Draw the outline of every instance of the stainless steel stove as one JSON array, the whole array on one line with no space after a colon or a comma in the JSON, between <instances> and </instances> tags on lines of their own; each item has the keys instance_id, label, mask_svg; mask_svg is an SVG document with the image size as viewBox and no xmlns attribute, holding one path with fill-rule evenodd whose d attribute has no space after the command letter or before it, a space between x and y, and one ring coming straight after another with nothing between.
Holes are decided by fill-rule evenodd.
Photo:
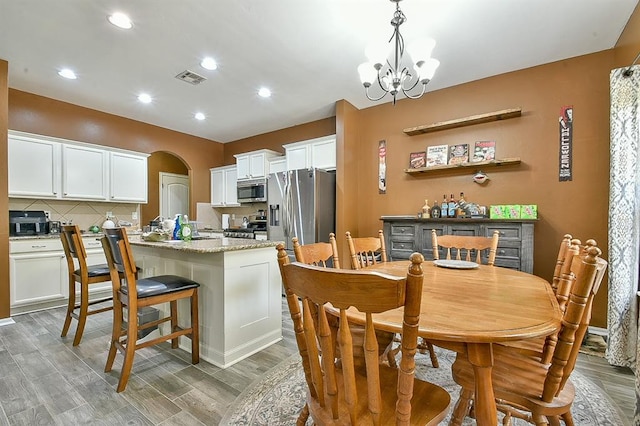
<instances>
[{"instance_id":1,"label":"stainless steel stove","mask_svg":"<svg viewBox=\"0 0 640 426\"><path fill-rule=\"evenodd\" d=\"M223 230L223 236L229 238L261 239L265 239L266 237L266 221L261 222L250 222L247 228L229 228ZM265 238L260 237L265 236Z\"/></svg>"}]
</instances>

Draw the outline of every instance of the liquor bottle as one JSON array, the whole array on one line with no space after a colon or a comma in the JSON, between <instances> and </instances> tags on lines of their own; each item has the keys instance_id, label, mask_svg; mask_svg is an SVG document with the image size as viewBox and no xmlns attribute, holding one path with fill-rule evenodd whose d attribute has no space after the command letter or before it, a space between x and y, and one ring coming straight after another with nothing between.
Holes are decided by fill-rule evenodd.
<instances>
[{"instance_id":1,"label":"liquor bottle","mask_svg":"<svg viewBox=\"0 0 640 426\"><path fill-rule=\"evenodd\" d=\"M428 199L425 199L425 203L423 207L422 208L422 218L430 218L430 212L431 208L428 203Z\"/></svg>"},{"instance_id":2,"label":"liquor bottle","mask_svg":"<svg viewBox=\"0 0 640 426\"><path fill-rule=\"evenodd\" d=\"M464 197L464 193L460 191L460 197L457 204L458 204L457 210L458 214L457 213L458 217L463 217L467 215L467 205L466 201Z\"/></svg>"},{"instance_id":3,"label":"liquor bottle","mask_svg":"<svg viewBox=\"0 0 640 426\"><path fill-rule=\"evenodd\" d=\"M434 204L432 208L431 209L431 217L435 219L440 218L441 216L441 209L437 201L434 201Z\"/></svg>"},{"instance_id":4,"label":"liquor bottle","mask_svg":"<svg viewBox=\"0 0 640 426\"><path fill-rule=\"evenodd\" d=\"M452 193L448 204L448 216L449 218L453 218L457 217L457 203Z\"/></svg>"},{"instance_id":5,"label":"liquor bottle","mask_svg":"<svg viewBox=\"0 0 640 426\"><path fill-rule=\"evenodd\" d=\"M447 218L448 216L448 202L445 194L444 196L443 194L443 200L441 206L441 217L443 218Z\"/></svg>"},{"instance_id":6,"label":"liquor bottle","mask_svg":"<svg viewBox=\"0 0 640 426\"><path fill-rule=\"evenodd\" d=\"M191 226L192 226L189 222L188 216L184 214L182 222L181 223L181 239L184 241L191 241L192 237L192 231Z\"/></svg>"}]
</instances>

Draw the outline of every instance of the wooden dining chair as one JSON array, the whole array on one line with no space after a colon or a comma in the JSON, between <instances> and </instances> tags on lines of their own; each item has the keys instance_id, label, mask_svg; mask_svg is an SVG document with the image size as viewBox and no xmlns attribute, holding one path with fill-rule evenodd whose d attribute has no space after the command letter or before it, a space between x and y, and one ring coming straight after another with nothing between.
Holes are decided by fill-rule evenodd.
<instances>
[{"instance_id":1,"label":"wooden dining chair","mask_svg":"<svg viewBox=\"0 0 640 426\"><path fill-rule=\"evenodd\" d=\"M346 233L346 237L349 249L351 260L351 268L357 270L381 262L387 262L387 256L383 231L379 229L378 233L378 237L360 237L354 238L348 230Z\"/></svg>"},{"instance_id":2,"label":"wooden dining chair","mask_svg":"<svg viewBox=\"0 0 640 426\"><path fill-rule=\"evenodd\" d=\"M601 252L597 247L591 246L571 259L572 284L569 299L561 323L558 335L558 342L554 350L551 364L545 364L534 358L523 354L507 346L495 345L493 351L494 363L492 371L493 387L498 409L505 414L504 424L508 424L512 417L520 418L537 425L559 425L561 417L567 425L573 425L570 409L575 395L575 389L569 378L574 368L580 344L579 334L588 327L590 319L590 303L599 287L595 285L599 275L599 265L606 265L605 261L599 258ZM470 405L474 395L474 371L465 354L458 354L452 368L453 379L463 388L454 409L451 425L460 425L464 417L469 414Z\"/></svg>"},{"instance_id":3,"label":"wooden dining chair","mask_svg":"<svg viewBox=\"0 0 640 426\"><path fill-rule=\"evenodd\" d=\"M135 351L171 339L173 349L178 348L178 336L185 336L191 338L191 356L193 364L198 364L199 358L198 289L200 285L189 279L173 275L154 276L141 279L136 279L136 268L132 251L124 227L104 229L105 236L101 239L109 267L113 291L113 327L108 356L104 372L111 372L117 351L125 355L116 392L125 390L133 364ZM144 324L138 323L138 313L142 308L169 302L170 315ZM156 326L169 321L171 326L169 333L147 341L137 342L140 331ZM191 315L189 327L179 327L178 322L177 302L182 299L189 299ZM126 328L123 324L126 309ZM118 276L123 276L122 283Z\"/></svg>"},{"instance_id":4,"label":"wooden dining chair","mask_svg":"<svg viewBox=\"0 0 640 426\"><path fill-rule=\"evenodd\" d=\"M296 261L307 264L326 267L331 266L334 268L340 268L340 264L336 241L334 233L329 233L329 242L323 242L301 245L300 245L297 237L292 237L293 248Z\"/></svg>"},{"instance_id":5,"label":"wooden dining chair","mask_svg":"<svg viewBox=\"0 0 640 426\"><path fill-rule=\"evenodd\" d=\"M66 337L73 318L77 320L77 325L73 341L73 346L77 346L81 341L87 318L89 316L108 311L113 308L112 304L94 309L90 309L91 306L112 300L111 296L89 301L89 288L92 284L109 282L111 278L108 264L87 265L87 254L83 243L80 229L78 225L62 225L60 236L67 263L69 291L69 296L65 320L60 337ZM80 301L76 303L76 283L79 283Z\"/></svg>"},{"instance_id":6,"label":"wooden dining chair","mask_svg":"<svg viewBox=\"0 0 640 426\"><path fill-rule=\"evenodd\" d=\"M383 262L387 262L387 258L383 230L378 230L378 237L359 237L355 238L351 236L350 232L346 231L346 237L349 249L352 269L358 270L377 263ZM429 342L420 338L418 348L423 353L429 353L433 368L439 368L439 363L433 345ZM395 357L402 347L396 346L395 348L391 347L387 349L387 358L390 365L396 365Z\"/></svg>"},{"instance_id":7,"label":"wooden dining chair","mask_svg":"<svg viewBox=\"0 0 640 426\"><path fill-rule=\"evenodd\" d=\"M440 260L440 248L442 247L445 251L445 257L447 260L452 259L459 260L474 261L479 264L483 264L482 259L485 256L487 260L486 264L493 266L495 262L497 248L499 241L499 231L494 231L492 237L453 235L442 235L438 236L436 230L432 228L432 243L434 260ZM482 255L483 251L486 252L486 256Z\"/></svg>"},{"instance_id":8,"label":"wooden dining chair","mask_svg":"<svg viewBox=\"0 0 640 426\"><path fill-rule=\"evenodd\" d=\"M450 400L448 393L441 387L415 378L415 358L423 279L421 266L423 256L414 252L406 277L396 277L368 271L325 268L299 263L290 263L283 244L277 246L279 264L307 385L306 402L297 420L297 425L304 426L310 414L315 425L380 425L397 424L436 425L446 416ZM373 314L399 308L404 307L402 342L402 357L399 368L393 368L379 363ZM347 313L349 307L365 314L364 366L354 362L351 329ZM312 310L310 306L324 306L330 303L339 313L339 329L335 333L331 331L329 315L325 309ZM336 357L336 349L340 350L340 358Z\"/></svg>"}]
</instances>

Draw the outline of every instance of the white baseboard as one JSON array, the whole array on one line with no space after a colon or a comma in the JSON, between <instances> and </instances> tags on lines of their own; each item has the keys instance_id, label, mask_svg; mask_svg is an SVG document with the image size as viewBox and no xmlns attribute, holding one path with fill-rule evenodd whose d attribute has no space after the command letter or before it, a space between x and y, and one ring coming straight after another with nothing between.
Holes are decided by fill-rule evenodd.
<instances>
[{"instance_id":1,"label":"white baseboard","mask_svg":"<svg viewBox=\"0 0 640 426\"><path fill-rule=\"evenodd\" d=\"M0 326L4 326L8 325L15 324L15 321L10 317L6 318L0 319Z\"/></svg>"},{"instance_id":2,"label":"white baseboard","mask_svg":"<svg viewBox=\"0 0 640 426\"><path fill-rule=\"evenodd\" d=\"M607 337L608 335L608 330L605 328L597 327L593 326L589 326L588 329L588 333L602 336Z\"/></svg>"}]
</instances>

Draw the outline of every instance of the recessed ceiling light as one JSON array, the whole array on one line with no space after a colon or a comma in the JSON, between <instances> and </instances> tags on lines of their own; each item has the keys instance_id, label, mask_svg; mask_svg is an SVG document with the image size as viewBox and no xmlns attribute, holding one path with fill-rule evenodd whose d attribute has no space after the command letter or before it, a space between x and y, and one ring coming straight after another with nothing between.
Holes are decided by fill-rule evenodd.
<instances>
[{"instance_id":1,"label":"recessed ceiling light","mask_svg":"<svg viewBox=\"0 0 640 426\"><path fill-rule=\"evenodd\" d=\"M117 12L108 16L109 22L118 27L124 29L131 29L133 25L129 17L123 13Z\"/></svg>"},{"instance_id":2,"label":"recessed ceiling light","mask_svg":"<svg viewBox=\"0 0 640 426\"><path fill-rule=\"evenodd\" d=\"M210 57L206 57L201 61L200 65L204 68L208 70L213 70L217 69L217 65L216 61L212 58Z\"/></svg>"},{"instance_id":3,"label":"recessed ceiling light","mask_svg":"<svg viewBox=\"0 0 640 426\"><path fill-rule=\"evenodd\" d=\"M196 120L204 120L206 118L205 114L201 112L197 112L194 116Z\"/></svg>"},{"instance_id":4,"label":"recessed ceiling light","mask_svg":"<svg viewBox=\"0 0 640 426\"><path fill-rule=\"evenodd\" d=\"M77 77L74 71L70 69L66 68L62 69L57 73L61 76L68 79L76 79Z\"/></svg>"},{"instance_id":5,"label":"recessed ceiling light","mask_svg":"<svg viewBox=\"0 0 640 426\"><path fill-rule=\"evenodd\" d=\"M267 98L271 96L271 91L267 88L263 87L259 89L258 94L262 97Z\"/></svg>"},{"instance_id":6,"label":"recessed ceiling light","mask_svg":"<svg viewBox=\"0 0 640 426\"><path fill-rule=\"evenodd\" d=\"M147 104L152 102L152 99L150 95L145 93L143 93L138 96L138 100L143 103Z\"/></svg>"}]
</instances>

